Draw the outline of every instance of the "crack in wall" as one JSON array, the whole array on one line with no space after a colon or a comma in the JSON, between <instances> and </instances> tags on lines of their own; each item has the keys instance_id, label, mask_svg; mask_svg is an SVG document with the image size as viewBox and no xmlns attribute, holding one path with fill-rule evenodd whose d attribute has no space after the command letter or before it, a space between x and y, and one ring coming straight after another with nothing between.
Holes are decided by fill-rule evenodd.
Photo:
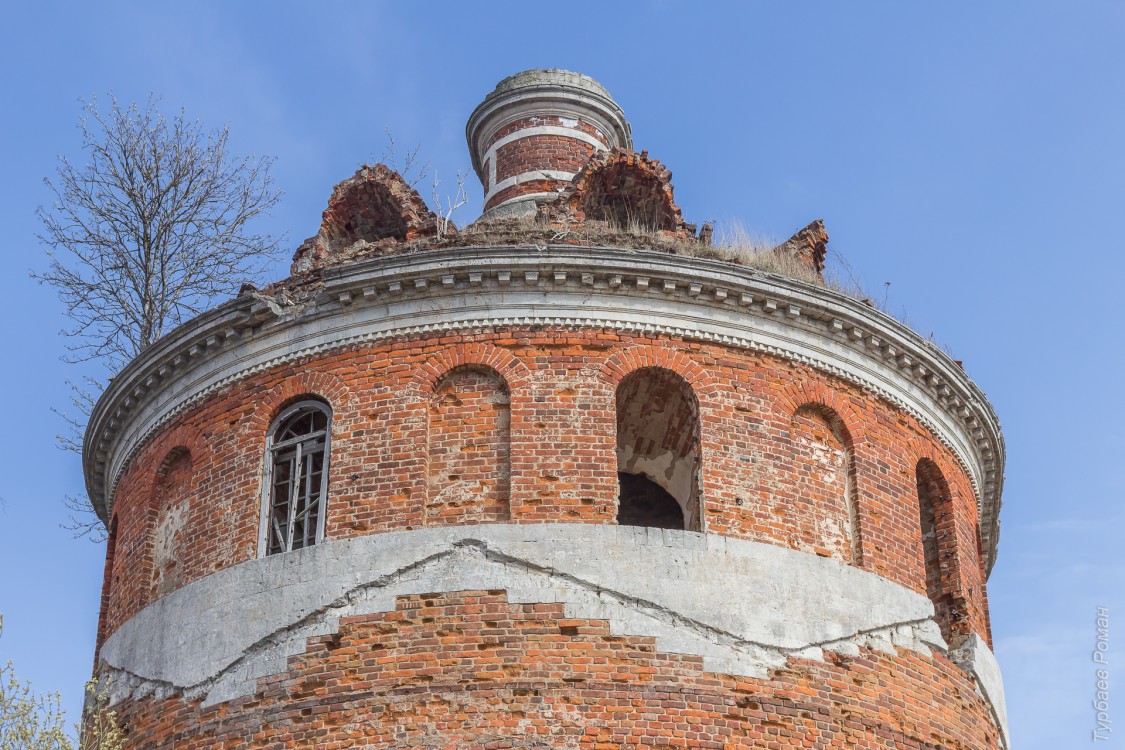
<instances>
[{"instance_id":1,"label":"crack in wall","mask_svg":"<svg viewBox=\"0 0 1125 750\"><path fill-rule=\"evenodd\" d=\"M111 690L113 702L129 697L168 697L178 692L188 700L201 699L207 705L253 693L257 679L284 672L288 658L304 651L308 637L338 632L340 617L394 611L394 597L433 591L435 582L464 589L480 587L507 590L512 604L541 600L547 586L520 585L519 574L530 574L567 591L560 601L578 617L606 620L623 635L655 636L660 650L703 656L705 669L765 678L769 670L783 667L789 658L823 659L823 649L858 655L861 645L894 654L899 646L929 654L929 646L946 649L931 619L917 619L881 624L836 638L788 647L745 638L653 601L612 589L549 565L540 564L493 547L484 539L466 537L449 544L447 548L349 588L332 600L255 640L208 678L186 685L139 674L119 665L103 663L102 671L117 686ZM389 607L376 599L398 585L407 588L393 593ZM495 575L494 567L517 575ZM604 612L607 602L620 612ZM636 614L649 622L638 624ZM582 598L593 597L594 605ZM450 566L443 576L442 565Z\"/></svg>"}]
</instances>

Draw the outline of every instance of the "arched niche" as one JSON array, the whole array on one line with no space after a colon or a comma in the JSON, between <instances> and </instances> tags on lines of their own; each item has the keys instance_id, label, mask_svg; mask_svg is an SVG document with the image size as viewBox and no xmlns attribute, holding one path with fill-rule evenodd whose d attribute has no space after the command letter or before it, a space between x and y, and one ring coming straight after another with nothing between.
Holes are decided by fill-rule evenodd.
<instances>
[{"instance_id":1,"label":"arched niche","mask_svg":"<svg viewBox=\"0 0 1125 750\"><path fill-rule=\"evenodd\" d=\"M507 383L496 370L482 365L462 365L449 371L436 382L429 401L428 416L428 486L425 523L435 525L501 522L510 519L510 395Z\"/></svg>"},{"instance_id":2,"label":"arched niche","mask_svg":"<svg viewBox=\"0 0 1125 750\"><path fill-rule=\"evenodd\" d=\"M793 494L797 507L793 509L796 548L857 565L860 560L854 453L851 436L838 414L827 405L810 403L801 406L791 415L790 434L793 453L791 463Z\"/></svg>"},{"instance_id":3,"label":"arched niche","mask_svg":"<svg viewBox=\"0 0 1125 750\"><path fill-rule=\"evenodd\" d=\"M955 613L953 602L951 578L953 574L953 552L955 533L955 524L949 487L939 467L929 458L921 458L916 467L916 476L920 535L927 596L934 605L936 620L946 641L951 642Z\"/></svg>"},{"instance_id":4,"label":"arched niche","mask_svg":"<svg viewBox=\"0 0 1125 750\"><path fill-rule=\"evenodd\" d=\"M152 570L150 600L154 600L179 588L184 583L184 567L187 538L190 534L191 510L192 456L186 448L180 447L171 450L161 463L154 483L150 505L154 520L151 542L152 548Z\"/></svg>"}]
</instances>

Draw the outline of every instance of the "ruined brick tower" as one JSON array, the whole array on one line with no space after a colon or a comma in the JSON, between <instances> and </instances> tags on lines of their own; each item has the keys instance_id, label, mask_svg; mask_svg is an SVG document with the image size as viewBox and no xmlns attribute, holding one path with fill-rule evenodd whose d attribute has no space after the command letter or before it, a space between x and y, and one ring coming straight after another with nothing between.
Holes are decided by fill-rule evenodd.
<instances>
[{"instance_id":1,"label":"ruined brick tower","mask_svg":"<svg viewBox=\"0 0 1125 750\"><path fill-rule=\"evenodd\" d=\"M996 416L959 364L889 316L822 283L827 236L819 221L762 253L711 246L710 231L684 222L664 165L633 149L628 122L605 88L579 73L537 69L502 81L470 116L466 137L485 195L485 215L464 229L444 225L400 176L382 165L364 168L334 188L319 231L297 250L289 279L245 294L179 327L128 365L107 389L90 420L84 463L90 495L110 531L96 669L109 678L132 748L609 748L613 747L990 749L1008 747L1002 686L990 642L985 580L995 558L1004 449Z\"/></svg>"}]
</instances>

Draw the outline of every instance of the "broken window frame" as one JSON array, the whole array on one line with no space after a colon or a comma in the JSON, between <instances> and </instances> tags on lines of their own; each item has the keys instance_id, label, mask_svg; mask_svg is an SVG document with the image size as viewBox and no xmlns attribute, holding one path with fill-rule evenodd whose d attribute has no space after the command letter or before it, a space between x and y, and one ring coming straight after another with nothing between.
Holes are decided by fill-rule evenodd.
<instances>
[{"instance_id":1,"label":"broken window frame","mask_svg":"<svg viewBox=\"0 0 1125 750\"><path fill-rule=\"evenodd\" d=\"M284 553L316 544L324 540L330 453L332 412L330 407L322 401L305 399L285 408L274 420L267 434L265 455L259 544L260 556ZM324 427L295 435L279 443L276 438L303 416L318 413L324 415ZM285 467L289 487L282 502L276 495L275 486L281 467ZM284 527L278 522L277 511L283 505L287 517ZM320 481L304 481L318 473ZM310 535L308 527L316 524Z\"/></svg>"}]
</instances>

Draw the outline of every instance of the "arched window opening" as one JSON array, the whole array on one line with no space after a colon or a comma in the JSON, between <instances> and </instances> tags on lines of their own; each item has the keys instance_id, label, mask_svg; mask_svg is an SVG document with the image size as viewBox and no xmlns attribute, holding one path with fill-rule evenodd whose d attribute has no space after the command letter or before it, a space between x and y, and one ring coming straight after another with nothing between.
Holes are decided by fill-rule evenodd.
<instances>
[{"instance_id":1,"label":"arched window opening","mask_svg":"<svg viewBox=\"0 0 1125 750\"><path fill-rule=\"evenodd\" d=\"M851 437L838 414L823 404L805 404L793 414L790 427L794 458L792 468L795 473L793 480L797 495L804 507L796 523L795 543L798 548L853 564L859 564L860 556L855 481L854 452Z\"/></svg>"},{"instance_id":2,"label":"arched window opening","mask_svg":"<svg viewBox=\"0 0 1125 750\"><path fill-rule=\"evenodd\" d=\"M698 477L700 434L698 403L689 384L675 372L657 367L646 367L631 373L619 385L616 396L617 418L617 451L619 478L618 523L645 527L701 530ZM679 515L678 523L674 518L677 511Z\"/></svg>"},{"instance_id":3,"label":"arched window opening","mask_svg":"<svg viewBox=\"0 0 1125 750\"><path fill-rule=\"evenodd\" d=\"M950 512L948 486L939 468L930 459L923 459L918 462L916 473L920 527L927 595L935 607L935 617L945 639L950 642L952 631L953 609L950 592L943 571L943 562L949 557L952 528L952 516Z\"/></svg>"},{"instance_id":4,"label":"arched window opening","mask_svg":"<svg viewBox=\"0 0 1125 750\"><path fill-rule=\"evenodd\" d=\"M288 407L275 420L268 435L266 457L267 472L263 514L263 547L267 555L299 549L310 546L323 539L329 456L331 412L328 406L318 401L305 400Z\"/></svg>"},{"instance_id":5,"label":"arched window opening","mask_svg":"<svg viewBox=\"0 0 1125 750\"><path fill-rule=\"evenodd\" d=\"M499 372L484 366L464 365L447 372L435 386L429 405L428 448L428 494L426 506L426 522L432 524L490 523L507 521L510 516L510 396L507 384Z\"/></svg>"}]
</instances>

